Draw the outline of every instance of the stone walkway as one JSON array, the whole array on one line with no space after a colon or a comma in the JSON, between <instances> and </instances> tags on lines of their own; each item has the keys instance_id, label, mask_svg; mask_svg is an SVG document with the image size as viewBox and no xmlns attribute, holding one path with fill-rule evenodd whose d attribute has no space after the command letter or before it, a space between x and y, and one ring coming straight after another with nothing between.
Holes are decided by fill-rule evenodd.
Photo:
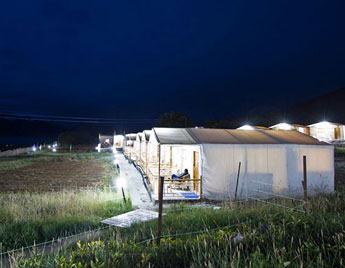
<instances>
[{"instance_id":1,"label":"stone walkway","mask_svg":"<svg viewBox=\"0 0 345 268\"><path fill-rule=\"evenodd\" d=\"M133 206L142 209L154 210L155 208L154 204L151 201L146 189L143 183L142 177L138 170L134 166L133 164L129 164L122 153L115 154L115 159L120 167L120 173L119 177L115 180L114 184L117 185L116 180L122 179L121 180L125 181L126 189L129 192Z\"/></svg>"}]
</instances>

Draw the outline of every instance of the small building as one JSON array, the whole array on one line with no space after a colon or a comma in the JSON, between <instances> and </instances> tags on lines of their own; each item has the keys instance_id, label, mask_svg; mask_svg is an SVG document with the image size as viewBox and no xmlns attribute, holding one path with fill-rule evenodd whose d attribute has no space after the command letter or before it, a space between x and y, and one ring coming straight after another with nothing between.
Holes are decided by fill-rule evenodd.
<instances>
[{"instance_id":1,"label":"small building","mask_svg":"<svg viewBox=\"0 0 345 268\"><path fill-rule=\"evenodd\" d=\"M344 141L345 139L344 135L345 131L345 126L342 124L323 121L324 122L321 122L309 125L308 126L310 130L310 136L311 136L321 141L327 142L330 143L337 141Z\"/></svg>"},{"instance_id":2,"label":"small building","mask_svg":"<svg viewBox=\"0 0 345 268\"><path fill-rule=\"evenodd\" d=\"M296 131L207 129L193 128L154 128L150 137L149 148L149 161L148 174L153 190L153 194L157 196L158 186L158 177L163 176L168 182L164 188L165 196L172 192L179 194L183 199L184 195L189 196L187 190L196 196L216 200L232 199L236 194L240 198L245 198L261 197L268 198L281 193L293 196L303 195L302 179L303 181L303 156L306 156L307 162L308 189L310 193L323 192L332 192L334 188L334 147ZM190 176L190 180L185 182L186 186L176 190L172 185L171 175L181 173L184 169L188 169ZM238 176L238 190L235 194L237 180Z\"/></svg>"},{"instance_id":3,"label":"small building","mask_svg":"<svg viewBox=\"0 0 345 268\"><path fill-rule=\"evenodd\" d=\"M279 123L270 127L269 128L273 130L295 130L304 134L310 135L309 134L309 127L297 124Z\"/></svg>"}]
</instances>

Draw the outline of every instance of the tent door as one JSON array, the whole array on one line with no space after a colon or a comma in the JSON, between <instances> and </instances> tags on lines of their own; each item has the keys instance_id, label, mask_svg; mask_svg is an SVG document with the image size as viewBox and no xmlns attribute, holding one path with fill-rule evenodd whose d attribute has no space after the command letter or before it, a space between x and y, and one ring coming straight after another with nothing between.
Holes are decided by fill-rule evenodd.
<instances>
[{"instance_id":1,"label":"tent door","mask_svg":"<svg viewBox=\"0 0 345 268\"><path fill-rule=\"evenodd\" d=\"M197 181L199 178L199 152L195 151L193 151L193 187L194 191L198 191L198 189L199 181Z\"/></svg>"},{"instance_id":2,"label":"tent door","mask_svg":"<svg viewBox=\"0 0 345 268\"><path fill-rule=\"evenodd\" d=\"M337 126L334 130L335 134L334 132L335 136L334 134L335 138L336 139L341 139L340 130L339 126L338 128Z\"/></svg>"}]
</instances>

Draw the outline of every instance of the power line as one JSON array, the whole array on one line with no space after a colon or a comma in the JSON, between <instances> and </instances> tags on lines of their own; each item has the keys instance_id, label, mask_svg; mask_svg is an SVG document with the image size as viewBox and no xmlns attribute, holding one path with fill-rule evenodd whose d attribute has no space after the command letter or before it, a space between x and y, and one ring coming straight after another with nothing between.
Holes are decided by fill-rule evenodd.
<instances>
[{"instance_id":1,"label":"power line","mask_svg":"<svg viewBox=\"0 0 345 268\"><path fill-rule=\"evenodd\" d=\"M3 119L17 120L36 121L54 122L73 123L86 123L105 124L116 124L121 123L125 124L134 123L153 123L157 122L156 120L148 121L139 120L137 119L136 121L124 120L125 119L114 121L99 121L81 120L77 120L53 119L37 118L19 117L1 116L0 114L0 118Z\"/></svg>"},{"instance_id":2,"label":"power line","mask_svg":"<svg viewBox=\"0 0 345 268\"><path fill-rule=\"evenodd\" d=\"M138 120L149 121L158 120L155 118L130 118L109 118L89 117L82 117L66 116L38 115L32 114L8 113L0 112L1 115L10 116L26 117L41 118L46 118L65 119L74 119L79 120L106 121L128 120Z\"/></svg>"},{"instance_id":3,"label":"power line","mask_svg":"<svg viewBox=\"0 0 345 268\"><path fill-rule=\"evenodd\" d=\"M84 117L62 116L42 115L24 114L4 113L0 113L0 118L5 119L19 120L36 121L56 122L75 123L86 123L105 124L128 123L155 123L158 119L135 118L112 118L114 119L106 118L96 118Z\"/></svg>"}]
</instances>

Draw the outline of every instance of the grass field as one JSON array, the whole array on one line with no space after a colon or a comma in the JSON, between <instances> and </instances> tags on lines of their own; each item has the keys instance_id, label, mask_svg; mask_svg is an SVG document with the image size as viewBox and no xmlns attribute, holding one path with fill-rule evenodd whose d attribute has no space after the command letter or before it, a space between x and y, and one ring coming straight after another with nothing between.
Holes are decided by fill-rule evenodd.
<instances>
[{"instance_id":1,"label":"grass field","mask_svg":"<svg viewBox=\"0 0 345 268\"><path fill-rule=\"evenodd\" d=\"M112 177L117 175L118 171L114 168L111 154L85 153L41 153L5 158L0 160L0 248L4 251L22 247L54 239L68 235L99 227L102 219L123 213L132 209L130 200L125 205L121 197L114 189L109 188L109 184Z\"/></svg>"},{"instance_id":2,"label":"grass field","mask_svg":"<svg viewBox=\"0 0 345 268\"><path fill-rule=\"evenodd\" d=\"M336 157L336 194L311 197L308 205L309 209L308 213L302 213L302 202L285 199L275 199L269 200L270 204L251 202L225 203L217 204L220 209L194 207L184 204L164 209L163 225L162 229L163 237L160 246L155 239L157 231L157 221L138 224L126 229L110 229L106 231L95 241L82 241L77 244L64 248L52 255L35 255L28 259L19 259L12 263L13 267L163 267L345 267L345 212L344 173L345 167L342 153ZM41 207L36 205L28 207ZM44 208L50 207L44 204ZM85 209L89 209L86 204Z\"/></svg>"},{"instance_id":3,"label":"grass field","mask_svg":"<svg viewBox=\"0 0 345 268\"><path fill-rule=\"evenodd\" d=\"M58 254L47 256L37 255L30 259L16 262L17 267L340 267L344 266L345 248L345 199L343 195L338 194L327 196L318 196L310 200L310 211L306 213L285 209L272 205L265 205L261 203L221 204L221 209L181 207L172 207L163 211L168 214L163 217L163 238L159 246L153 238L157 231L157 221L134 225L129 229L108 230L96 241L84 241L73 247L63 249ZM298 206L296 202L279 200L270 200L274 204L281 205L292 208Z\"/></svg>"}]
</instances>

